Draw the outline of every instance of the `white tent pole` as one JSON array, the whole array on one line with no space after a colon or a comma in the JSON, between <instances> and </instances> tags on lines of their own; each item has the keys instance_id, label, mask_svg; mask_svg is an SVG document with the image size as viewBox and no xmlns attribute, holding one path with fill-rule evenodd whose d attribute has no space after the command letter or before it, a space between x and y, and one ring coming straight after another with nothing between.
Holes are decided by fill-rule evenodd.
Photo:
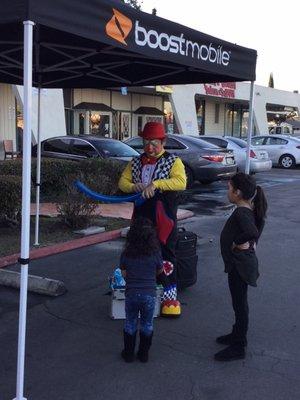
<instances>
[{"instance_id":1,"label":"white tent pole","mask_svg":"<svg viewBox=\"0 0 300 400\"><path fill-rule=\"evenodd\" d=\"M41 145L40 132L41 110L41 89L39 86L38 91L38 111L37 132L37 152L36 169L37 167L36 176L36 208L35 229L35 240L34 245L37 246L39 245L39 220L40 198L40 186L41 164Z\"/></svg>"},{"instance_id":2,"label":"white tent pole","mask_svg":"<svg viewBox=\"0 0 300 400\"><path fill-rule=\"evenodd\" d=\"M248 124L247 139L246 159L245 172L247 174L249 174L250 170L250 158L251 140L253 128L253 123L254 103L254 81L251 81L250 91L249 112Z\"/></svg>"},{"instance_id":3,"label":"white tent pole","mask_svg":"<svg viewBox=\"0 0 300 400\"><path fill-rule=\"evenodd\" d=\"M16 400L26 400L23 396L24 390L24 375L25 353L26 320L27 302L28 267L29 259L30 229L30 200L31 178L31 125L32 103L32 61L33 39L33 27L34 23L31 21L24 21L24 73L23 77L24 83L24 123L23 146L23 159L22 182L22 215L21 238L21 255L20 259L21 269L20 295L19 316L18 354L17 365Z\"/></svg>"}]
</instances>

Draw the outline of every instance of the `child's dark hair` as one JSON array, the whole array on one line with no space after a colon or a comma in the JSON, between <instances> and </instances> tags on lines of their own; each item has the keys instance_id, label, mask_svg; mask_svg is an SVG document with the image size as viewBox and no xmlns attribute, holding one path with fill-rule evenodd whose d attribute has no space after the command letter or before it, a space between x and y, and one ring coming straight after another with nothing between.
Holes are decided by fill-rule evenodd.
<instances>
[{"instance_id":1,"label":"child's dark hair","mask_svg":"<svg viewBox=\"0 0 300 400\"><path fill-rule=\"evenodd\" d=\"M135 258L142 256L153 255L153 253L160 251L160 245L156 230L151 220L141 217L133 219L127 235L125 246L123 253L125 256Z\"/></svg>"},{"instance_id":2,"label":"child's dark hair","mask_svg":"<svg viewBox=\"0 0 300 400\"><path fill-rule=\"evenodd\" d=\"M252 200L254 207L254 213L257 227L260 231L263 225L265 217L266 219L267 205L267 201L263 189L258 185L256 185L255 179L251 176L241 172L239 172L233 176L230 180L232 185L235 190L240 190L242 198L245 200Z\"/></svg>"}]
</instances>

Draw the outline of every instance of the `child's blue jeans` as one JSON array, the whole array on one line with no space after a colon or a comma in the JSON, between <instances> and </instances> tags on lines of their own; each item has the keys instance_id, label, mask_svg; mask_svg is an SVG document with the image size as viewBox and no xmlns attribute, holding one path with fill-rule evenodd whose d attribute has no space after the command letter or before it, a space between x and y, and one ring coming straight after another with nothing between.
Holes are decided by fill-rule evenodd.
<instances>
[{"instance_id":1,"label":"child's blue jeans","mask_svg":"<svg viewBox=\"0 0 300 400\"><path fill-rule=\"evenodd\" d=\"M126 317L125 326L124 330L131 335L135 334L138 328L138 318L140 312L140 330L144 335L149 336L153 333L153 318L155 307L156 298L153 296L141 293L126 294L125 303L125 307Z\"/></svg>"}]
</instances>

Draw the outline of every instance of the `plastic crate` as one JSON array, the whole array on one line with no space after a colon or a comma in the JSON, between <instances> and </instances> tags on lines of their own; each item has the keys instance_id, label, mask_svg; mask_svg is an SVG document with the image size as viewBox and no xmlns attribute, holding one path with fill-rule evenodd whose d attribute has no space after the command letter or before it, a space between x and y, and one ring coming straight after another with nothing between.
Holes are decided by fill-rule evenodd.
<instances>
[{"instance_id":1,"label":"plastic crate","mask_svg":"<svg viewBox=\"0 0 300 400\"><path fill-rule=\"evenodd\" d=\"M113 319L125 319L125 288L116 288L112 290L111 302L110 313L110 317ZM163 287L161 286L157 286L156 291L156 302L155 306L154 317L158 317L160 314L161 301L161 297L163 293Z\"/></svg>"}]
</instances>

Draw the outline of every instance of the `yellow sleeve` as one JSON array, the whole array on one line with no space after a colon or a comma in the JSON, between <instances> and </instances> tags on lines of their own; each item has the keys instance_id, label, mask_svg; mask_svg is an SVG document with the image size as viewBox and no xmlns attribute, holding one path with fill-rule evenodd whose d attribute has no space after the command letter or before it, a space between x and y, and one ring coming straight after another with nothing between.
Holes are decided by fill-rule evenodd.
<instances>
[{"instance_id":1,"label":"yellow sleeve","mask_svg":"<svg viewBox=\"0 0 300 400\"><path fill-rule=\"evenodd\" d=\"M118 184L119 189L123 191L125 193L130 193L134 192L133 187L134 185L132 181L132 166L130 161L127 165L120 178Z\"/></svg>"},{"instance_id":2,"label":"yellow sleeve","mask_svg":"<svg viewBox=\"0 0 300 400\"><path fill-rule=\"evenodd\" d=\"M153 185L158 189L162 191L181 191L186 189L186 186L187 180L184 166L180 158L176 158L175 162L174 163L170 172L170 177L169 179L165 179L153 181Z\"/></svg>"}]
</instances>

